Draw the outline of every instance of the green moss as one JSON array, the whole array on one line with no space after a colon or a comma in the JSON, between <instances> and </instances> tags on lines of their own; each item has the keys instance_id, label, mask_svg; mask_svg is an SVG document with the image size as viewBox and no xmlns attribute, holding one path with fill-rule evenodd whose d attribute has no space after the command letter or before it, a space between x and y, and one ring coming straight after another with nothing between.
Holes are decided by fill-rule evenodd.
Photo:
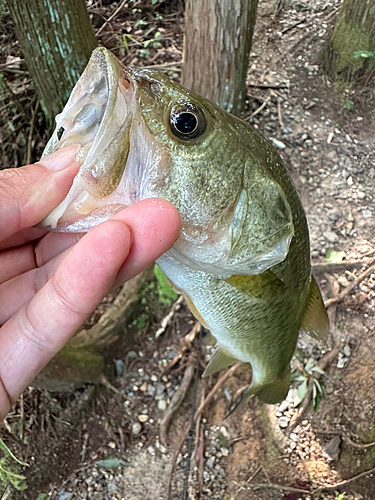
<instances>
[{"instance_id":1,"label":"green moss","mask_svg":"<svg viewBox=\"0 0 375 500\"><path fill-rule=\"evenodd\" d=\"M333 37L333 49L336 55L336 71L341 72L348 67L352 73L354 73L361 69L365 61L363 58L355 58L355 52L359 50L371 50L374 42L371 38L369 33L350 21L341 18L341 22L338 23Z\"/></svg>"},{"instance_id":2,"label":"green moss","mask_svg":"<svg viewBox=\"0 0 375 500\"><path fill-rule=\"evenodd\" d=\"M375 66L375 58L367 57L358 57L359 51L366 53L371 53L375 48L375 39L368 27L364 17L361 21L358 19L352 19L345 4L336 24L332 38L326 50L324 55L326 70L335 80L340 80L346 82L350 82L359 75L369 72Z\"/></svg>"},{"instance_id":3,"label":"green moss","mask_svg":"<svg viewBox=\"0 0 375 500\"><path fill-rule=\"evenodd\" d=\"M342 453L340 459L340 463L344 468L348 475L354 475L371 469L375 467L375 446L366 449L360 450L347 446ZM374 426L360 436L359 437L360 441L364 443L375 442L375 423Z\"/></svg>"},{"instance_id":4,"label":"green moss","mask_svg":"<svg viewBox=\"0 0 375 500\"><path fill-rule=\"evenodd\" d=\"M260 417L263 425L263 429L265 434L266 448L266 464L264 465L268 471L270 471L279 464L280 451L274 439L270 420L267 411L267 405L263 404L260 410Z\"/></svg>"}]
</instances>

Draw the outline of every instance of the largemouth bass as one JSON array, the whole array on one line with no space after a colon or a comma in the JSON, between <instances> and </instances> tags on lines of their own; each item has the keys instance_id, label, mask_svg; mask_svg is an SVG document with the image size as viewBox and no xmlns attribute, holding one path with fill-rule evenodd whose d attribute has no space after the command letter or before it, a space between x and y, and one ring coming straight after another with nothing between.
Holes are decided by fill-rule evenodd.
<instances>
[{"instance_id":1,"label":"largemouth bass","mask_svg":"<svg viewBox=\"0 0 375 500\"><path fill-rule=\"evenodd\" d=\"M56 119L56 129L45 149L46 155L72 143L82 145L76 156L82 165L66 198L42 223L43 227L59 231L87 231L121 209L145 198L158 197L168 200L178 209L182 222L181 235L172 248L156 262L178 291L182 293L195 316L209 329L217 341L214 353L204 373L209 375L240 360L252 366L252 381L243 399L255 394L268 404L283 400L289 390L290 361L294 352L299 331L303 329L317 338L324 338L328 331L328 320L319 289L310 271L309 235L305 215L298 194L282 161L269 142L250 126L207 100L184 88L160 72L147 69L126 68L106 49L98 48L93 53L88 65L73 91L64 110Z\"/></svg>"}]
</instances>

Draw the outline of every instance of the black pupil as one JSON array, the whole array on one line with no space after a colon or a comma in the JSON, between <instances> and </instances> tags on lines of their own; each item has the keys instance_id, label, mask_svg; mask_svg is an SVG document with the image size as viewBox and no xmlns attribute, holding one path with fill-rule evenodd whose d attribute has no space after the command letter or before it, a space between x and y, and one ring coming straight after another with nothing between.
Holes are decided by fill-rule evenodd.
<instances>
[{"instance_id":1,"label":"black pupil","mask_svg":"<svg viewBox=\"0 0 375 500\"><path fill-rule=\"evenodd\" d=\"M191 113L187 112L183 112L175 117L175 126L177 130L181 133L185 134L189 134L191 133L196 129L197 125L197 119L195 115Z\"/></svg>"},{"instance_id":2,"label":"black pupil","mask_svg":"<svg viewBox=\"0 0 375 500\"><path fill-rule=\"evenodd\" d=\"M60 140L65 130L63 127L59 127L61 128L57 131L57 135L59 141Z\"/></svg>"}]
</instances>

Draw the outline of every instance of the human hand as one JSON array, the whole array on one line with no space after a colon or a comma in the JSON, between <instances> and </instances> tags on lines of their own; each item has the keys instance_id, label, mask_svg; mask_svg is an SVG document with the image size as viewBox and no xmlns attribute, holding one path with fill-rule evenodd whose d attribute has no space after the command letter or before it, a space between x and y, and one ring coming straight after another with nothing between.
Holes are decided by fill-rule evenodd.
<instances>
[{"instance_id":1,"label":"human hand","mask_svg":"<svg viewBox=\"0 0 375 500\"><path fill-rule=\"evenodd\" d=\"M170 248L178 236L181 221L177 211L168 201L157 199L144 200L118 213L86 234L50 233L32 227L50 213L65 197L80 166L73 160L77 149L70 147L61 150L35 164L20 168L0 171L0 419L4 418L25 387L64 345L112 287L116 286L132 278Z\"/></svg>"}]
</instances>

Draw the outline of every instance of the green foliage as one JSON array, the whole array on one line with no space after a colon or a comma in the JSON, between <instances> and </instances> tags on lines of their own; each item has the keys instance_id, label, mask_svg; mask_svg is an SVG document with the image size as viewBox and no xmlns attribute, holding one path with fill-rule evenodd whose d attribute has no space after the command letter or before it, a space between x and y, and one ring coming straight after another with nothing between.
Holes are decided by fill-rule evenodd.
<instances>
[{"instance_id":1,"label":"green foliage","mask_svg":"<svg viewBox=\"0 0 375 500\"><path fill-rule=\"evenodd\" d=\"M133 36L129 34L126 33L121 36L116 34L114 35L116 40L117 40L117 46L119 49L120 54L122 57L126 55L130 52L129 45L129 41L135 43L137 43Z\"/></svg>"},{"instance_id":2,"label":"green foliage","mask_svg":"<svg viewBox=\"0 0 375 500\"><path fill-rule=\"evenodd\" d=\"M3 441L0 437L0 448L4 453L5 456L8 456L14 460L14 461L23 466L28 466L28 464L17 458Z\"/></svg>"},{"instance_id":3,"label":"green foliage","mask_svg":"<svg viewBox=\"0 0 375 500\"><path fill-rule=\"evenodd\" d=\"M354 58L363 58L367 59L370 58L375 57L375 51L368 51L364 50L362 51L358 51L354 52Z\"/></svg>"},{"instance_id":4,"label":"green foliage","mask_svg":"<svg viewBox=\"0 0 375 500\"><path fill-rule=\"evenodd\" d=\"M372 41L369 33L360 26L349 20L342 18L341 20L336 26L333 39L333 47L337 56L336 67L337 74L349 67L352 74L362 68L363 64L363 60L358 60L360 59L354 55L358 52L353 52L353 48L363 46L368 48L371 47ZM367 51L363 50L361 52L365 53Z\"/></svg>"},{"instance_id":5,"label":"green foliage","mask_svg":"<svg viewBox=\"0 0 375 500\"><path fill-rule=\"evenodd\" d=\"M334 499L337 500L344 500L346 496L346 493L345 492L340 494Z\"/></svg>"},{"instance_id":6,"label":"green foliage","mask_svg":"<svg viewBox=\"0 0 375 500\"><path fill-rule=\"evenodd\" d=\"M45 500L47 499L49 495L46 493L40 493L36 499L37 500Z\"/></svg>"},{"instance_id":7,"label":"green foliage","mask_svg":"<svg viewBox=\"0 0 375 500\"><path fill-rule=\"evenodd\" d=\"M309 387L309 383L311 380L313 384L312 389L312 399L314 411L317 411L320 401L327 398L326 390L323 382L317 378L317 375L324 375L324 371L319 367L313 358L309 358L304 366L300 369L294 371L292 375L292 380L298 383L297 395L294 401L294 406L297 407L307 395Z\"/></svg>"},{"instance_id":8,"label":"green foliage","mask_svg":"<svg viewBox=\"0 0 375 500\"><path fill-rule=\"evenodd\" d=\"M142 329L146 326L147 320L147 315L145 314L141 314L138 318L136 322L136 325L138 329Z\"/></svg>"},{"instance_id":9,"label":"green foliage","mask_svg":"<svg viewBox=\"0 0 375 500\"><path fill-rule=\"evenodd\" d=\"M117 42L117 47L120 53L120 56L124 57L125 55L129 54L131 46L139 46L138 55L141 58L147 58L150 54L150 48L156 50L162 47L163 34L157 30L152 38L146 39L155 31L156 27L154 26L150 26L143 35L144 40L145 41L141 42L135 39L131 34L127 33L122 34L121 36L117 34L114 35ZM135 29L142 26L148 26L149 23L145 19L140 19L135 23L134 28Z\"/></svg>"},{"instance_id":10,"label":"green foliage","mask_svg":"<svg viewBox=\"0 0 375 500\"><path fill-rule=\"evenodd\" d=\"M7 456L5 456L0 459L0 481L6 488L10 483L17 491L23 491L27 489L26 477L19 474L19 465L12 463L12 460Z\"/></svg>"},{"instance_id":11,"label":"green foliage","mask_svg":"<svg viewBox=\"0 0 375 500\"><path fill-rule=\"evenodd\" d=\"M343 106L343 110L344 109L349 111L352 110L354 106L354 102L350 100L346 100Z\"/></svg>"},{"instance_id":12,"label":"green foliage","mask_svg":"<svg viewBox=\"0 0 375 500\"><path fill-rule=\"evenodd\" d=\"M157 290L160 302L167 305L176 300L179 295L169 286L167 278L156 264L154 268L154 273L157 280Z\"/></svg>"},{"instance_id":13,"label":"green foliage","mask_svg":"<svg viewBox=\"0 0 375 500\"><path fill-rule=\"evenodd\" d=\"M23 491L27 489L26 477L19 474L20 466L27 466L29 465L17 458L3 441L0 437L0 450L5 454L0 460L0 484L3 484L4 488L8 487L8 485L12 485L15 489L19 491Z\"/></svg>"},{"instance_id":14,"label":"green foliage","mask_svg":"<svg viewBox=\"0 0 375 500\"><path fill-rule=\"evenodd\" d=\"M152 39L148 40L146 40L143 44L144 48L146 48L150 46L155 50L162 47L162 44L160 43L163 38L163 36L161 32L159 31L157 31Z\"/></svg>"}]
</instances>

